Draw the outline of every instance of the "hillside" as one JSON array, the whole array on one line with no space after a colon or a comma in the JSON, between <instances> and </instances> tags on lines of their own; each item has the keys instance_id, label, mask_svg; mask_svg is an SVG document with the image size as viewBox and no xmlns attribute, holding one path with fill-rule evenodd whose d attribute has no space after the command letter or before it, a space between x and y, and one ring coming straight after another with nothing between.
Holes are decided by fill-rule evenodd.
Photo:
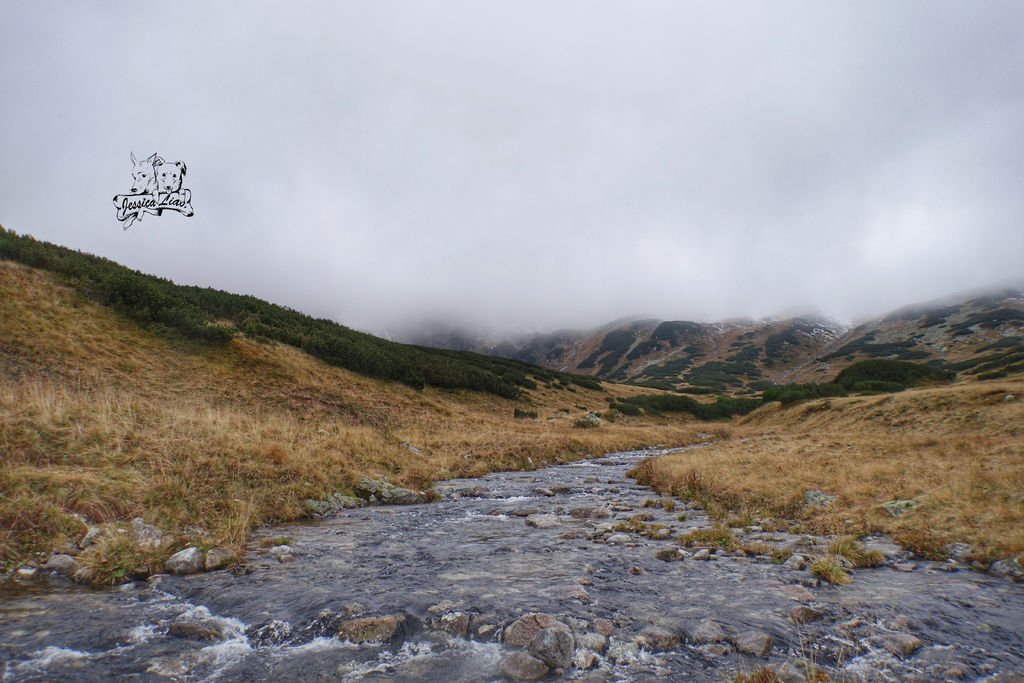
<instances>
[{"instance_id":1,"label":"hillside","mask_svg":"<svg viewBox=\"0 0 1024 683\"><path fill-rule=\"evenodd\" d=\"M433 386L416 387L329 364L295 346L234 329L232 335L214 339L195 338L139 318L119 305L101 305L94 294L82 291L77 278L0 259L0 450L4 455L0 480L0 559L7 564L80 538L88 525L121 524L137 515L177 535L179 548L186 542L239 546L251 528L269 521L299 519L309 514L306 501L349 492L367 475L422 490L443 478L478 475L497 469L520 469L632 447L687 442L696 431L689 417L656 415L602 420L596 430L577 427L592 412L606 413L608 402L647 391L618 385L600 391L596 384L518 364L512 366L525 373L514 398L487 391ZM466 357L413 349L422 356L463 361ZM246 297L253 308L267 310L268 304Z\"/></svg>"},{"instance_id":2,"label":"hillside","mask_svg":"<svg viewBox=\"0 0 1024 683\"><path fill-rule=\"evenodd\" d=\"M737 320L713 323L686 321L635 320L618 321L586 333L568 331L491 341L476 339L468 332L436 329L416 336L420 343L443 345L458 340L458 347L539 364L561 371L688 393L754 393L775 384L825 382L856 361L878 358L925 362L972 377L994 379L1024 372L1024 286L963 295L907 307L851 329L817 315L764 321Z\"/></svg>"}]
</instances>

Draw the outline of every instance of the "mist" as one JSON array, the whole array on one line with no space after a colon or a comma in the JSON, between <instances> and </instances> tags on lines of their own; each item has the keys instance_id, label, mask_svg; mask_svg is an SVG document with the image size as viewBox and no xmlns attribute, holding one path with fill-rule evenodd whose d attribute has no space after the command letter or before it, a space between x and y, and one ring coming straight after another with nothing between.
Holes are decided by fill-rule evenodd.
<instances>
[{"instance_id":1,"label":"mist","mask_svg":"<svg viewBox=\"0 0 1024 683\"><path fill-rule=\"evenodd\" d=\"M185 1L167 5L71 2L9 4L0 31L0 225L181 282L250 294L361 329L384 333L415 321L444 320L491 330L536 331L596 326L626 315L702 320L764 316L799 307L851 321L900 306L1024 275L1024 9L1020 2L643 2L474 2L246 3L243 10ZM195 216L149 216L125 232L110 199L131 186L129 157L153 154L185 162Z\"/></svg>"}]
</instances>

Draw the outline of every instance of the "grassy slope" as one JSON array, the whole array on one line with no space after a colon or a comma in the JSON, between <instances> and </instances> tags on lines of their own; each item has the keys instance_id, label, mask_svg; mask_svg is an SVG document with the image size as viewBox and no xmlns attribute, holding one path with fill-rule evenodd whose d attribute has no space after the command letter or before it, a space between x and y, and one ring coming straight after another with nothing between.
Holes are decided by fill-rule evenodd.
<instances>
[{"instance_id":1,"label":"grassy slope","mask_svg":"<svg viewBox=\"0 0 1024 683\"><path fill-rule=\"evenodd\" d=\"M290 346L237 336L227 344L213 345L163 337L84 297L53 274L0 260L0 556L4 562L16 561L80 536L85 527L71 513L82 514L92 522L111 522L139 516L182 535L192 525L207 530L203 542L239 544L254 524L300 517L303 499L345 489L364 475L385 476L397 483L418 487L446 478L543 463L643 445L687 442L697 430L686 417L623 418L599 429L574 429L573 422L588 410L605 410L608 396L622 398L647 391L613 385L608 392L540 386L517 401L465 390L417 389L332 367ZM515 420L512 415L516 405L539 411L538 420ZM414 454L404 444L414 444L423 454Z\"/></svg>"},{"instance_id":2,"label":"grassy slope","mask_svg":"<svg viewBox=\"0 0 1024 683\"><path fill-rule=\"evenodd\" d=\"M813 530L836 533L889 532L907 546L927 554L938 554L949 541L965 541L974 544L982 560L1024 551L1024 381L962 383L947 387L911 390L895 395L817 400L785 408L771 403L737 422L729 438L700 451L648 461L638 472L639 478L662 491L694 496L723 518L747 512L777 519L798 520ZM838 495L837 504L823 513L804 508L803 493L814 488ZM896 498L918 500L920 507L900 517L892 517L879 505Z\"/></svg>"}]
</instances>

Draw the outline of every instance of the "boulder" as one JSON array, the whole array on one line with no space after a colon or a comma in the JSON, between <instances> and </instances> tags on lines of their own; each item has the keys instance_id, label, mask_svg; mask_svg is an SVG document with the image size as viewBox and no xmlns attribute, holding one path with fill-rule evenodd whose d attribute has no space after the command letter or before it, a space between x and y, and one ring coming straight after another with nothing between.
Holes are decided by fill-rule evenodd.
<instances>
[{"instance_id":1,"label":"boulder","mask_svg":"<svg viewBox=\"0 0 1024 683\"><path fill-rule=\"evenodd\" d=\"M726 640L726 634L719 624L709 619L703 619L699 623L689 634L690 640L698 644L716 643Z\"/></svg>"},{"instance_id":2,"label":"boulder","mask_svg":"<svg viewBox=\"0 0 1024 683\"><path fill-rule=\"evenodd\" d=\"M805 605L797 605L790 610L789 618L796 624L804 624L822 618L823 612Z\"/></svg>"},{"instance_id":3,"label":"boulder","mask_svg":"<svg viewBox=\"0 0 1024 683\"><path fill-rule=\"evenodd\" d=\"M168 635L173 637L194 640L218 640L222 638L223 634L219 629L212 625L199 622L187 621L179 621L171 624L168 630Z\"/></svg>"},{"instance_id":4,"label":"boulder","mask_svg":"<svg viewBox=\"0 0 1024 683\"><path fill-rule=\"evenodd\" d=\"M248 639L255 647L279 645L286 641L292 634L293 630L291 624L285 621L275 619L270 621L247 628L245 634Z\"/></svg>"},{"instance_id":5,"label":"boulder","mask_svg":"<svg viewBox=\"0 0 1024 683\"><path fill-rule=\"evenodd\" d=\"M165 563L165 568L168 572L176 574L191 574L196 573L202 570L204 566L204 561L203 554L198 548L190 547L173 554Z\"/></svg>"},{"instance_id":6,"label":"boulder","mask_svg":"<svg viewBox=\"0 0 1024 683\"><path fill-rule=\"evenodd\" d=\"M163 532L158 528L152 525L146 524L141 517L136 517L131 520L130 527L132 539L140 548L147 549L156 549L162 547L165 541Z\"/></svg>"},{"instance_id":7,"label":"boulder","mask_svg":"<svg viewBox=\"0 0 1024 683\"><path fill-rule=\"evenodd\" d=\"M526 519L526 523L528 526L540 529L545 529L557 526L559 523L558 517L552 514L531 514Z\"/></svg>"},{"instance_id":8,"label":"boulder","mask_svg":"<svg viewBox=\"0 0 1024 683\"><path fill-rule=\"evenodd\" d=\"M918 503L913 500L896 499L882 503L882 507L892 516L897 517L901 516L917 507Z\"/></svg>"},{"instance_id":9,"label":"boulder","mask_svg":"<svg viewBox=\"0 0 1024 683\"><path fill-rule=\"evenodd\" d=\"M592 632L580 634L577 638L577 646L598 653L604 652L607 646L608 640L606 636L600 633Z\"/></svg>"},{"instance_id":10,"label":"boulder","mask_svg":"<svg viewBox=\"0 0 1024 683\"><path fill-rule=\"evenodd\" d=\"M535 635L542 630L549 628L559 628L572 633L568 626L559 621L550 615L542 613L530 613L516 620L505 629L504 636L504 641L507 646L514 647L525 647L529 645Z\"/></svg>"},{"instance_id":11,"label":"boulder","mask_svg":"<svg viewBox=\"0 0 1024 683\"><path fill-rule=\"evenodd\" d=\"M541 630L534 635L529 644L530 653L552 668L567 668L571 666L576 647L574 638L571 632L563 628L549 627Z\"/></svg>"},{"instance_id":12,"label":"boulder","mask_svg":"<svg viewBox=\"0 0 1024 683\"><path fill-rule=\"evenodd\" d=\"M741 652L761 657L767 656L771 651L773 645L773 641L770 635L761 631L753 630L738 633L734 642L737 650Z\"/></svg>"},{"instance_id":13,"label":"boulder","mask_svg":"<svg viewBox=\"0 0 1024 683\"><path fill-rule=\"evenodd\" d=\"M457 637L465 637L468 633L470 622L470 615L464 611L447 612L434 622L435 628Z\"/></svg>"},{"instance_id":14,"label":"boulder","mask_svg":"<svg viewBox=\"0 0 1024 683\"><path fill-rule=\"evenodd\" d=\"M633 642L616 640L609 648L607 654L607 658L614 663L622 665L636 662L639 658L639 646Z\"/></svg>"},{"instance_id":15,"label":"boulder","mask_svg":"<svg viewBox=\"0 0 1024 683\"><path fill-rule=\"evenodd\" d=\"M615 533L607 538L606 543L612 545L620 544L624 544L628 543L632 541L631 537L627 534L623 533Z\"/></svg>"},{"instance_id":16,"label":"boulder","mask_svg":"<svg viewBox=\"0 0 1024 683\"><path fill-rule=\"evenodd\" d=\"M836 496L824 492L819 490L810 490L805 492L804 497L805 504L810 507L818 509L824 509L832 505L836 500Z\"/></svg>"},{"instance_id":17,"label":"boulder","mask_svg":"<svg viewBox=\"0 0 1024 683\"><path fill-rule=\"evenodd\" d=\"M905 657L910 655L923 646L922 640L908 633L889 633L883 635L878 638L878 644L885 649L894 655L901 657Z\"/></svg>"},{"instance_id":18,"label":"boulder","mask_svg":"<svg viewBox=\"0 0 1024 683\"><path fill-rule=\"evenodd\" d=\"M615 630L614 624L609 619L596 619L593 623L593 627L596 632L607 637L612 635Z\"/></svg>"},{"instance_id":19,"label":"boulder","mask_svg":"<svg viewBox=\"0 0 1024 683\"><path fill-rule=\"evenodd\" d=\"M794 554L787 559L783 564L783 567L790 570L799 571L804 570L808 564L808 560L806 556L799 554Z\"/></svg>"},{"instance_id":20,"label":"boulder","mask_svg":"<svg viewBox=\"0 0 1024 683\"><path fill-rule=\"evenodd\" d=\"M993 574L1009 578L1016 582L1020 582L1024 581L1024 570L1017 557L1012 557L994 562L989 568L989 572Z\"/></svg>"},{"instance_id":21,"label":"boulder","mask_svg":"<svg viewBox=\"0 0 1024 683\"><path fill-rule=\"evenodd\" d=\"M94 544L102 534L102 528L94 526L89 526L86 533L79 542L79 548L84 550Z\"/></svg>"},{"instance_id":22,"label":"boulder","mask_svg":"<svg viewBox=\"0 0 1024 683\"><path fill-rule=\"evenodd\" d=\"M597 653L585 648L581 648L576 651L573 660L573 665L579 670L588 670L596 667L599 663L599 658Z\"/></svg>"},{"instance_id":23,"label":"boulder","mask_svg":"<svg viewBox=\"0 0 1024 683\"><path fill-rule=\"evenodd\" d=\"M397 486L382 480L363 479L354 489L355 494L361 499L371 501L375 500L383 505L397 505L416 504L428 502L428 498L425 494Z\"/></svg>"},{"instance_id":24,"label":"boulder","mask_svg":"<svg viewBox=\"0 0 1024 683\"><path fill-rule=\"evenodd\" d=\"M662 652L676 649L680 646L682 641L679 635L668 629L656 626L649 626L644 628L638 638L638 642L649 651L654 652Z\"/></svg>"},{"instance_id":25,"label":"boulder","mask_svg":"<svg viewBox=\"0 0 1024 683\"><path fill-rule=\"evenodd\" d=\"M393 641L400 637L406 622L406 617L402 615L385 615L387 616L356 618L342 622L339 626L338 635L339 639L357 644L366 643L385 643Z\"/></svg>"},{"instance_id":26,"label":"boulder","mask_svg":"<svg viewBox=\"0 0 1024 683\"><path fill-rule=\"evenodd\" d=\"M531 655L524 652L512 652L501 662L501 672L503 676L516 681L534 681L542 678L549 672L549 667L542 661Z\"/></svg>"},{"instance_id":27,"label":"boulder","mask_svg":"<svg viewBox=\"0 0 1024 683\"><path fill-rule=\"evenodd\" d=\"M814 599L813 595L806 587L796 584L782 586L781 590L786 597L796 601L809 601Z\"/></svg>"},{"instance_id":28,"label":"boulder","mask_svg":"<svg viewBox=\"0 0 1024 683\"><path fill-rule=\"evenodd\" d=\"M72 576L78 568L78 563L72 556L65 554L54 554L48 559L43 568L51 573L63 576Z\"/></svg>"},{"instance_id":29,"label":"boulder","mask_svg":"<svg viewBox=\"0 0 1024 683\"><path fill-rule=\"evenodd\" d=\"M222 547L216 547L207 551L205 562L205 570L210 571L224 568L236 560L234 552Z\"/></svg>"},{"instance_id":30,"label":"boulder","mask_svg":"<svg viewBox=\"0 0 1024 683\"><path fill-rule=\"evenodd\" d=\"M702 548L693 553L692 557L694 560L698 560L707 561L711 559L711 554L708 548Z\"/></svg>"}]
</instances>

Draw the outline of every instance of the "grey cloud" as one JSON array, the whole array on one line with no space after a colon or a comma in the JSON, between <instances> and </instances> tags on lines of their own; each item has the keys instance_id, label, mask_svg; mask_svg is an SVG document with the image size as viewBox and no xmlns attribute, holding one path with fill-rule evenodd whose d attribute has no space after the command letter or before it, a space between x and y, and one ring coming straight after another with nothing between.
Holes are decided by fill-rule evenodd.
<instances>
[{"instance_id":1,"label":"grey cloud","mask_svg":"<svg viewBox=\"0 0 1024 683\"><path fill-rule=\"evenodd\" d=\"M0 29L0 223L180 281L250 293L372 331L435 315L517 330L592 325L635 312L673 318L758 316L805 304L848 319L1022 274L1024 258L1024 42L1024 6L1014 2L547 3L517 2L250 3L228 7L186 2L167 7L67 2L20 4ZM114 219L109 197L127 189L129 151L186 160L196 216L148 218L124 234Z\"/></svg>"}]
</instances>

